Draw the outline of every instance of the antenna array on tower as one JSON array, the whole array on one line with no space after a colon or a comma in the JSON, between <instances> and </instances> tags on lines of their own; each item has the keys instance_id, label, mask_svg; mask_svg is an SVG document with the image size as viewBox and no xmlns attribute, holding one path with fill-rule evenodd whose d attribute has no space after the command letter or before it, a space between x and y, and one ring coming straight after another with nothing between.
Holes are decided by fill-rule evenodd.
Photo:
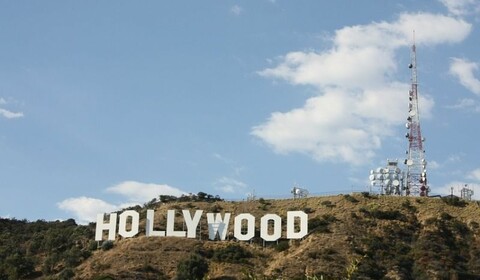
<instances>
[{"instance_id":1,"label":"antenna array on tower","mask_svg":"<svg viewBox=\"0 0 480 280\"><path fill-rule=\"evenodd\" d=\"M422 136L420 124L418 98L417 68L416 63L416 48L415 43L412 45L411 58L411 62L409 66L412 72L411 83L411 88L409 91L409 108L406 126L408 130L406 137L408 140L408 144L407 157L404 162L407 166L406 183L406 195L423 196L428 196L429 188L427 184L427 179L425 153L423 142L425 140Z\"/></svg>"},{"instance_id":2,"label":"antenna array on tower","mask_svg":"<svg viewBox=\"0 0 480 280\"><path fill-rule=\"evenodd\" d=\"M424 144L425 139L422 136L420 124L419 109L416 56L415 39L411 51L411 63L408 65L411 70L411 86L409 93L408 113L406 127L408 131L405 136L408 140L408 150L406 151L407 157L404 162L406 166L406 172L400 170L396 161L387 161L387 167L371 171L369 177L372 186L380 187L380 193L388 195L397 195L428 196L429 190L427 183L427 177Z\"/></svg>"}]
</instances>

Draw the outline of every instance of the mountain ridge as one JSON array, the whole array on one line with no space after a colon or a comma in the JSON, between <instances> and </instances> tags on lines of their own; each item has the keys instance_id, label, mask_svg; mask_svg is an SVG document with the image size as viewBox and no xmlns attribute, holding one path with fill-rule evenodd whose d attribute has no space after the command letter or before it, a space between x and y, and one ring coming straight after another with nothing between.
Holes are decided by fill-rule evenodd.
<instances>
[{"instance_id":1,"label":"mountain ridge","mask_svg":"<svg viewBox=\"0 0 480 280\"><path fill-rule=\"evenodd\" d=\"M93 237L94 223L87 226L76 225L66 232L71 232L66 252L78 251L76 262L62 257L47 270L45 264L53 253L62 250L53 248L34 254L30 247L34 238L26 238L20 247L25 249L25 258L31 258L33 265L33 273L25 275L25 279L69 279L65 277L80 279L190 279L183 275L192 267L209 279L316 279L398 279L480 279L480 203L473 201L467 202L456 197L436 198L378 196L364 193L358 194L275 200L258 199L254 201L232 202L215 199L204 201L153 200L143 206L129 208L140 212L140 233L134 238L122 238L118 236L114 242L103 241L98 249ZM256 236L248 242L234 240L231 236L225 241L209 241L207 223L200 224L197 239L174 237L146 237L144 229L147 208L156 210L155 223L160 231L164 228L166 210L202 210L215 213L251 213L256 219ZM302 211L308 214L308 235L300 240L288 240L284 238L286 211ZM277 242L264 242L259 236L259 219L268 212L282 217L282 239ZM8 268L4 263L0 268L0 279L9 279ZM181 216L177 215L175 223L177 228L182 228ZM75 240L73 232L84 232ZM6 234L2 228L2 238Z\"/></svg>"}]
</instances>

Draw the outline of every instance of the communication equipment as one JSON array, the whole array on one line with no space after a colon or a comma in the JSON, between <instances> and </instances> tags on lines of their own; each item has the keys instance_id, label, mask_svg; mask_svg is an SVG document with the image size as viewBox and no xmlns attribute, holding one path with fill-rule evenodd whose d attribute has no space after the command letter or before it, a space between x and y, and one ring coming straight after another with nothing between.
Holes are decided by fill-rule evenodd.
<instances>
[{"instance_id":1,"label":"communication equipment","mask_svg":"<svg viewBox=\"0 0 480 280\"><path fill-rule=\"evenodd\" d=\"M407 130L406 137L408 141L408 146L407 157L404 162L407 168L405 181L406 195L423 196L428 196L429 188L427 182L426 164L425 157L424 143L425 139L422 135L420 125L418 97L417 68L416 53L416 47L414 41L411 51L411 63L408 65L411 70L411 88L408 93L409 97L408 114L406 126Z\"/></svg>"},{"instance_id":2,"label":"communication equipment","mask_svg":"<svg viewBox=\"0 0 480 280\"><path fill-rule=\"evenodd\" d=\"M371 186L375 186L380 188L380 194L391 195L402 195L404 190L403 186L404 184L402 171L398 166L398 160L387 160L387 165L385 168L379 167L371 174L369 176Z\"/></svg>"},{"instance_id":3,"label":"communication equipment","mask_svg":"<svg viewBox=\"0 0 480 280\"><path fill-rule=\"evenodd\" d=\"M304 198L308 197L309 193L307 189L301 188L296 184L295 183L291 191L291 192L293 195L294 199L299 198Z\"/></svg>"},{"instance_id":4,"label":"communication equipment","mask_svg":"<svg viewBox=\"0 0 480 280\"><path fill-rule=\"evenodd\" d=\"M472 200L472 197L474 193L473 189L472 189L468 187L468 184L465 184L463 188L462 188L460 192L461 192L461 198L465 200L470 201Z\"/></svg>"}]
</instances>

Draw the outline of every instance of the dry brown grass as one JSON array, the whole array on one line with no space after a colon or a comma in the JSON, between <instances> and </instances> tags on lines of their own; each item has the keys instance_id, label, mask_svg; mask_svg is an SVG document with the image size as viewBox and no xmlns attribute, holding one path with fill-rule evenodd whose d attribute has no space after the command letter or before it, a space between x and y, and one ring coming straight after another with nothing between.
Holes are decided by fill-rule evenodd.
<instances>
[{"instance_id":1,"label":"dry brown grass","mask_svg":"<svg viewBox=\"0 0 480 280\"><path fill-rule=\"evenodd\" d=\"M178 262L188 256L197 248L214 251L231 244L238 244L255 255L245 263L223 263L209 259L209 280L227 276L233 279L243 279L248 272L254 275L268 275L274 277L282 276L290 279L307 275L333 275L338 277L345 275L348 265L363 255L353 249L355 242L368 235L382 236L385 228L406 227L413 221L419 224L421 230L428 219L439 218L443 212L466 224L480 224L480 206L473 202L464 207L449 206L437 198L381 197L370 198L357 194L352 196L359 202L350 202L342 195L301 199L267 200L265 204L257 201L249 202L187 202L162 204L156 208L156 224L163 224L167 209L204 209L202 220L202 240L170 237L146 237L141 233L139 237L128 239L118 239L113 249L106 251L97 251L85 262L79 266L76 272L77 279L91 279L96 275L107 274L119 276L130 271L143 271L147 268L164 273L168 279L174 278ZM228 212L232 213L229 230L233 231L233 217L241 213L252 213L256 218L256 228L259 229L260 217L267 213L274 213L285 218L287 211L296 210L309 211L309 219L323 217L327 215L335 217L336 221L328 224L328 232L312 232L301 241L291 241L288 249L280 252L275 249L275 244L269 244L264 248L258 237L252 242L222 241L207 241L208 234L205 214L210 209L221 209L221 213ZM364 214L364 210L399 211L407 220L394 220L372 218ZM477 242L480 230L471 228ZM392 279L396 274L395 269L391 269ZM180 216L177 223L181 223ZM142 221L141 228L145 227ZM410 211L406 205L411 206Z\"/></svg>"}]
</instances>

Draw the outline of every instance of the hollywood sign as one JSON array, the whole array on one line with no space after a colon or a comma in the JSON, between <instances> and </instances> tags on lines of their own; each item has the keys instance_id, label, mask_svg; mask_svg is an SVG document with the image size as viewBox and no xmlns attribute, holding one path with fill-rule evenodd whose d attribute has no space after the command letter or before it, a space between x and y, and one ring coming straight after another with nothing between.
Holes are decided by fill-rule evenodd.
<instances>
[{"instance_id":1,"label":"hollywood sign","mask_svg":"<svg viewBox=\"0 0 480 280\"><path fill-rule=\"evenodd\" d=\"M166 237L177 237L196 238L198 226L204 210L196 210L193 216L193 218L189 210L182 210L184 224L187 230L175 230L175 210L168 210L166 218L166 230L154 230L154 224L155 210L147 210L145 229L146 236ZM108 240L115 240L117 232L117 220L118 222L118 235L124 238L130 238L136 236L139 232L139 213L134 210L129 210L122 212L117 218L117 213L110 213L108 223L104 219L104 214L98 214L97 218L95 240L99 241L103 240L104 231L108 231ZM308 227L308 215L302 211L287 211L286 232L285 237L288 239L300 239L307 235ZM209 239L214 241L217 237L221 240L226 240L231 217L231 213L224 213L223 216L219 213L206 213L208 227ZM282 237L282 222L281 217L275 214L266 214L260 218L260 237L266 241L276 241ZM233 235L237 240L246 241L251 240L255 235L255 217L248 213L242 213L234 217L234 228ZM130 227L127 225L129 220Z\"/></svg>"}]
</instances>

